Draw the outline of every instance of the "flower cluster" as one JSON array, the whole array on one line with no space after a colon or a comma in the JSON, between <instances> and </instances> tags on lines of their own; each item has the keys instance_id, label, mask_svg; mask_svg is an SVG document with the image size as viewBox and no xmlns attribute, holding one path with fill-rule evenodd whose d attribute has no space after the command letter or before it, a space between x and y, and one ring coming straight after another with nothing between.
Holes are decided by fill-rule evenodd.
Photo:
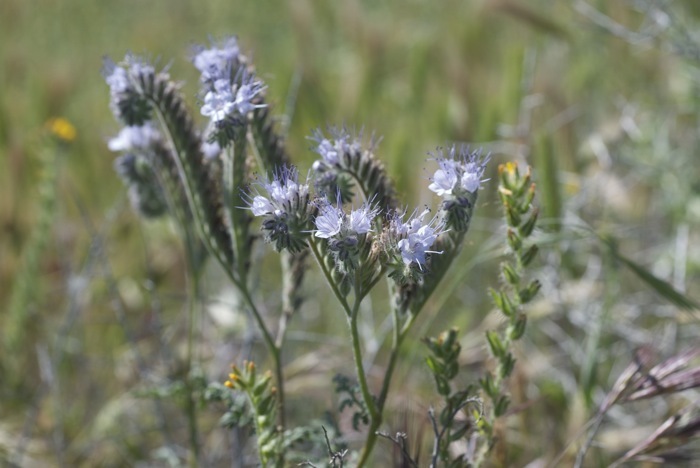
<instances>
[{"instance_id":1,"label":"flower cluster","mask_svg":"<svg viewBox=\"0 0 700 468\"><path fill-rule=\"evenodd\" d=\"M212 89L206 92L204 99L204 103L201 109L201 114L210 118L212 122L217 125L221 125L226 120L236 115L243 117L247 116L253 109L258 108L265 107L265 104L255 104L253 100L267 88L263 83L257 80L254 75L242 71L233 81L229 79L225 78L218 79L213 82Z\"/></svg>"},{"instance_id":2,"label":"flower cluster","mask_svg":"<svg viewBox=\"0 0 700 468\"><path fill-rule=\"evenodd\" d=\"M218 42L213 42L211 48L206 48L200 45L195 46L192 61L194 66L200 71L202 83L212 83L219 79L226 78L230 79L234 71L238 68L239 64L246 61L245 57L241 54L236 37L228 37Z\"/></svg>"},{"instance_id":3,"label":"flower cluster","mask_svg":"<svg viewBox=\"0 0 700 468\"><path fill-rule=\"evenodd\" d=\"M361 149L359 138L353 138L347 129L331 127L329 131L331 138L327 138L320 129L316 129L310 138L316 144L312 149L322 157L314 163L314 170L318 171L327 168L334 166L341 167L344 159L350 157L355 153L359 153Z\"/></svg>"},{"instance_id":4,"label":"flower cluster","mask_svg":"<svg viewBox=\"0 0 700 468\"><path fill-rule=\"evenodd\" d=\"M266 240L274 244L276 250L280 251L286 249L292 252L297 252L304 249L309 235L309 227L313 208L310 202L308 184L301 184L298 180L298 171L294 168L282 167L274 173L272 180L260 181L248 196L248 205L254 216L263 217L262 228Z\"/></svg>"},{"instance_id":5,"label":"flower cluster","mask_svg":"<svg viewBox=\"0 0 700 468\"><path fill-rule=\"evenodd\" d=\"M481 151L470 151L467 146L452 145L447 151L439 149L435 159L439 166L432 177L428 188L443 199L441 210L447 227L452 228L459 232L465 232L468 228L474 206L488 159L488 157L482 158Z\"/></svg>"},{"instance_id":6,"label":"flower cluster","mask_svg":"<svg viewBox=\"0 0 700 468\"><path fill-rule=\"evenodd\" d=\"M315 236L327 240L329 249L335 258L337 265L346 272L353 270L360 264L360 255L366 247L367 234L371 232L374 219L379 213L380 209L371 205L368 201L358 208L346 214L339 201L335 206L325 198L317 202L319 214L315 219Z\"/></svg>"},{"instance_id":7,"label":"flower cluster","mask_svg":"<svg viewBox=\"0 0 700 468\"><path fill-rule=\"evenodd\" d=\"M210 139L218 142L221 146L225 146L233 140L232 130L255 109L267 106L259 99L267 87L246 67L246 58L241 54L235 37L231 37L214 44L209 48L198 46L192 59L193 64L201 73L200 80L202 84L202 99L203 103L200 110L201 114L209 118L211 123Z\"/></svg>"},{"instance_id":8,"label":"flower cluster","mask_svg":"<svg viewBox=\"0 0 700 468\"><path fill-rule=\"evenodd\" d=\"M116 117L128 126L140 126L150 119L150 105L135 89L135 83L141 75L156 73L154 67L142 58L127 54L123 63L118 65L108 58L104 58L102 71L104 78L110 89L110 107Z\"/></svg>"},{"instance_id":9,"label":"flower cluster","mask_svg":"<svg viewBox=\"0 0 700 468\"><path fill-rule=\"evenodd\" d=\"M367 147L362 144L362 131L356 134L349 131L344 127L329 127L327 136L319 129L315 130L310 138L314 143L311 149L321 157L312 166L315 176L315 187L319 193L331 198L339 194L340 200L344 203L351 201L354 196L354 189L358 188L365 198L374 197L377 204L385 209L384 213L385 217L390 209L397 208L393 196L393 186L385 171L383 164L375 158L373 153L378 142L373 135Z\"/></svg>"},{"instance_id":10,"label":"flower cluster","mask_svg":"<svg viewBox=\"0 0 700 468\"><path fill-rule=\"evenodd\" d=\"M254 215L264 217L262 228L268 241L274 242L276 249L302 250L311 231L316 238L323 239L336 267L344 274L355 270L372 249L372 239L378 240L375 251L382 251L394 278L401 283L418 281L430 268L430 256L443 253L436 245L439 237L452 228L449 223L462 200L468 200L463 205L469 209L469 216L461 215L467 224L485 166L474 154L467 158L461 153L456 160L457 151L452 148L451 159L441 158L431 188L443 197L440 213L430 216L431 210L415 211L406 219L407 211L393 211L386 215L387 223L375 223L383 208L373 199L348 212L343 209L343 197L338 188L335 197L329 197L326 191L319 191L319 198L312 202L313 208L304 207L302 199L309 203L309 186L297 183L297 170L285 168L277 172L271 181L258 184L267 195L262 195L260 189L249 195L249 207ZM340 132L333 141L321 137L320 133L315 134L318 145L316 151L324 158L315 165L337 163L339 156L357 150L346 132ZM379 230L374 237L367 237L374 230ZM304 226L313 219L313 226Z\"/></svg>"},{"instance_id":11,"label":"flower cluster","mask_svg":"<svg viewBox=\"0 0 700 468\"><path fill-rule=\"evenodd\" d=\"M115 170L126 186L128 190L128 197L133 208L141 215L148 219L154 219L166 214L167 206L165 196L157 180L157 178L151 163L145 158L139 155L131 153L125 153L118 157L114 162L114 166Z\"/></svg>"},{"instance_id":12,"label":"flower cluster","mask_svg":"<svg viewBox=\"0 0 700 468\"><path fill-rule=\"evenodd\" d=\"M446 231L444 220L438 216L429 217L430 210L426 209L420 213L415 211L404 221L406 212L394 212L390 219L385 241L387 253L389 257L389 263L393 268L392 276L398 280L415 279L421 274L425 272L430 254L441 254L442 252L433 249L438 237Z\"/></svg>"},{"instance_id":13,"label":"flower cluster","mask_svg":"<svg viewBox=\"0 0 700 468\"><path fill-rule=\"evenodd\" d=\"M161 134L155 125L149 121L140 126L126 126L122 128L117 136L109 140L108 147L111 151L126 151L147 150L155 143L161 140Z\"/></svg>"}]
</instances>

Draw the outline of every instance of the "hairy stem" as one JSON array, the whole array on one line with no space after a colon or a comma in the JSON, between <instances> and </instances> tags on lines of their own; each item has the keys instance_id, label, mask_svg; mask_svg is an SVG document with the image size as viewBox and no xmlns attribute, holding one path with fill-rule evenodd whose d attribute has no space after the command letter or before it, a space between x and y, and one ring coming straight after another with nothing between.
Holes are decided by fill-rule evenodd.
<instances>
[{"instance_id":1,"label":"hairy stem","mask_svg":"<svg viewBox=\"0 0 700 468\"><path fill-rule=\"evenodd\" d=\"M392 378L398 359L400 348L412 325L416 315L411 314L401 327L399 313L396 308L392 308L392 314L394 326L393 341L389 361L384 376L381 390L376 405L376 414L374 417L370 412L370 424L364 446L357 466L361 467L368 461L379 434L377 432L383 420L383 414ZM360 369L358 366L358 373Z\"/></svg>"},{"instance_id":2,"label":"hairy stem","mask_svg":"<svg viewBox=\"0 0 700 468\"><path fill-rule=\"evenodd\" d=\"M346 299L337 287L333 279L330 271L326 268L321 254L318 248L318 245L312 237L309 241L310 248L328 284L331 288L339 302L343 307L347 317L351 317L352 312Z\"/></svg>"},{"instance_id":3,"label":"hairy stem","mask_svg":"<svg viewBox=\"0 0 700 468\"><path fill-rule=\"evenodd\" d=\"M186 365L186 373L185 378L187 395L186 406L187 419L188 423L189 441L192 452L189 463L191 467L195 467L199 465L200 455L198 437L197 410L192 379L192 370L194 359L194 346L195 324L196 306L200 293L199 271L195 271L195 265L191 263L190 297L188 311L188 331ZM186 247L190 257L194 256L193 250L193 246L188 244Z\"/></svg>"},{"instance_id":4,"label":"hairy stem","mask_svg":"<svg viewBox=\"0 0 700 468\"><path fill-rule=\"evenodd\" d=\"M273 360L278 393L279 423L284 429L286 423L285 410L284 382L280 348L276 345L275 340L267 327L246 286L234 281L251 313L262 335L266 346Z\"/></svg>"}]
</instances>

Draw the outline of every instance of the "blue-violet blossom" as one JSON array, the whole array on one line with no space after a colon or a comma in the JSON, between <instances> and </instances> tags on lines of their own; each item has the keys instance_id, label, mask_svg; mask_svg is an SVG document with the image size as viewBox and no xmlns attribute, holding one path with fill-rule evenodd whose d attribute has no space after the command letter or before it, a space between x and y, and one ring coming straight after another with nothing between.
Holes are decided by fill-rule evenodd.
<instances>
[{"instance_id":1,"label":"blue-violet blossom","mask_svg":"<svg viewBox=\"0 0 700 468\"><path fill-rule=\"evenodd\" d=\"M347 153L351 154L361 150L361 146L358 138L352 138L349 132L344 128L329 127L329 131L331 138L327 138L320 129L316 129L313 133L310 139L317 144L312 149L321 156L321 160L314 164L314 169L317 170L321 169L320 165L325 165L334 166L341 165L343 155Z\"/></svg>"},{"instance_id":2,"label":"blue-violet blossom","mask_svg":"<svg viewBox=\"0 0 700 468\"><path fill-rule=\"evenodd\" d=\"M265 107L264 103L253 104L254 99L267 88L261 81L255 79L253 74L242 73L240 79L240 84L233 84L230 79L222 78L215 81L211 90L207 91L204 98L204 104L201 109L201 114L205 116L210 117L213 123L219 123L235 113L245 117L253 109Z\"/></svg>"},{"instance_id":3,"label":"blue-violet blossom","mask_svg":"<svg viewBox=\"0 0 700 468\"><path fill-rule=\"evenodd\" d=\"M146 150L154 143L160 140L161 136L159 131L155 125L151 122L146 122L143 126L126 126L122 128L117 136L109 140L108 145L109 150L117 152L120 151Z\"/></svg>"},{"instance_id":4,"label":"blue-violet blossom","mask_svg":"<svg viewBox=\"0 0 700 468\"><path fill-rule=\"evenodd\" d=\"M298 183L298 170L284 166L274 173L272 180L258 182L248 198L249 208L255 216L263 217L262 229L265 234L266 241L273 242L278 251L285 249L295 252L301 251L306 245L306 240L309 234L310 220L310 214L309 185Z\"/></svg>"},{"instance_id":5,"label":"blue-violet blossom","mask_svg":"<svg viewBox=\"0 0 700 468\"><path fill-rule=\"evenodd\" d=\"M309 192L309 188L308 184L302 184L298 182L298 172L296 168L284 166L273 174L273 180L260 182L256 184L267 192L267 196L262 195L256 190L254 195L250 202L250 208L255 216L263 216L267 214L279 214L288 210L291 204L297 200L308 196Z\"/></svg>"},{"instance_id":6,"label":"blue-violet blossom","mask_svg":"<svg viewBox=\"0 0 700 468\"><path fill-rule=\"evenodd\" d=\"M194 65L201 73L201 78L202 82L213 82L219 79L230 79L231 75L235 67L241 58L240 51L236 37L228 37L206 49L202 46L196 46L192 61Z\"/></svg>"},{"instance_id":7,"label":"blue-violet blossom","mask_svg":"<svg viewBox=\"0 0 700 468\"><path fill-rule=\"evenodd\" d=\"M316 217L315 223L317 228L313 234L317 237L327 239L337 237L346 237L365 234L369 233L372 229L372 222L379 212L379 208L374 207L368 202L364 203L360 208L353 210L347 215L340 205L335 206L325 199L320 202L319 212L321 213Z\"/></svg>"},{"instance_id":8,"label":"blue-violet blossom","mask_svg":"<svg viewBox=\"0 0 700 468\"><path fill-rule=\"evenodd\" d=\"M431 179L429 189L444 199L449 199L475 193L480 186L488 158L481 159L481 151L470 152L468 147L453 145L448 151L447 157L443 156L443 151L439 149L439 155L435 158L439 166Z\"/></svg>"},{"instance_id":9,"label":"blue-violet blossom","mask_svg":"<svg viewBox=\"0 0 700 468\"><path fill-rule=\"evenodd\" d=\"M436 216L426 221L426 219L430 211L426 209L418 215L416 210L407 221L403 221L406 212L395 214L390 221L390 233L394 238L403 263L408 267L415 264L421 271L426 263L426 254L430 253L437 254L441 254L441 251L431 250L439 235L446 231L443 221Z\"/></svg>"}]
</instances>

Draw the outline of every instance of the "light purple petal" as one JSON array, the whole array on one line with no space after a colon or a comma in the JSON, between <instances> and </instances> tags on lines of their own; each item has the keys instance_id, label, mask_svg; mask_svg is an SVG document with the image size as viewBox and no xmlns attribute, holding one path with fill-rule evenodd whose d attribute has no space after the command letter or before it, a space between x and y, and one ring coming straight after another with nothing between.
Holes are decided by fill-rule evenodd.
<instances>
[{"instance_id":1,"label":"light purple petal","mask_svg":"<svg viewBox=\"0 0 700 468\"><path fill-rule=\"evenodd\" d=\"M321 214L316 218L315 222L317 229L314 236L321 238L329 238L339 233L342 227L343 213L340 209L336 208L329 204L321 208Z\"/></svg>"},{"instance_id":2,"label":"light purple petal","mask_svg":"<svg viewBox=\"0 0 700 468\"><path fill-rule=\"evenodd\" d=\"M275 211L274 205L266 198L259 195L254 197L251 206L252 213L256 216L260 216L271 213Z\"/></svg>"}]
</instances>

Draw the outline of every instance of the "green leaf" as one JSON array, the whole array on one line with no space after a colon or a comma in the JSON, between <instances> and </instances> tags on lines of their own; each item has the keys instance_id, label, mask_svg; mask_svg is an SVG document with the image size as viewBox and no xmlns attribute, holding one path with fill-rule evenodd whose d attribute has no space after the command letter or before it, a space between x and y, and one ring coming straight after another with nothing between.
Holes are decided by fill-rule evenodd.
<instances>
[{"instance_id":1,"label":"green leaf","mask_svg":"<svg viewBox=\"0 0 700 468\"><path fill-rule=\"evenodd\" d=\"M651 272L635 262L621 254L617 249L617 247L613 241L609 239L603 239L613 257L628 268L643 281L660 295L673 304L685 310L692 311L700 310L700 307L697 302L678 291L669 283L655 276Z\"/></svg>"}]
</instances>

